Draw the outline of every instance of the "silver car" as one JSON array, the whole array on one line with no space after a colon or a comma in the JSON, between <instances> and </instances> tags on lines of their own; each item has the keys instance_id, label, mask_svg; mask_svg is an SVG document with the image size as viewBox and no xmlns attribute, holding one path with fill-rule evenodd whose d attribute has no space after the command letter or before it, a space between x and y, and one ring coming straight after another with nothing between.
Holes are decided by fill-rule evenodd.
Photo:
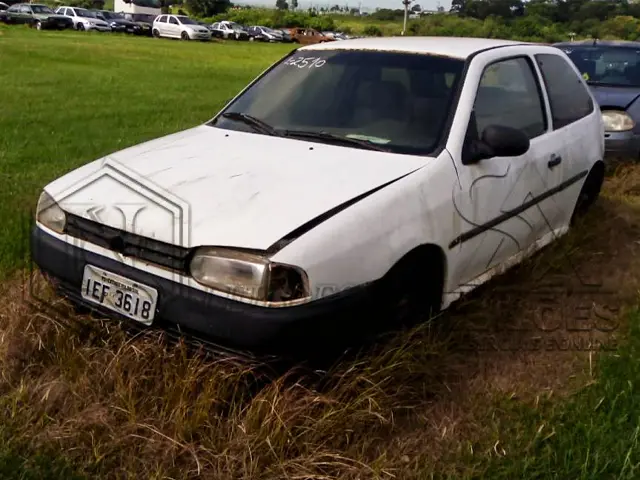
<instances>
[{"instance_id":1,"label":"silver car","mask_svg":"<svg viewBox=\"0 0 640 480\"><path fill-rule=\"evenodd\" d=\"M72 19L75 29L80 30L94 30L106 32L110 32L112 30L109 24L105 21L97 18L96 13L83 8L64 6L60 6L55 11L55 13L69 17Z\"/></svg>"},{"instance_id":2,"label":"silver car","mask_svg":"<svg viewBox=\"0 0 640 480\"><path fill-rule=\"evenodd\" d=\"M152 32L154 37L179 38L183 40L194 40L209 41L211 38L211 31L206 27L201 25L197 22L187 16L181 15L169 15L166 14L157 16L155 20L154 19Z\"/></svg>"}]
</instances>

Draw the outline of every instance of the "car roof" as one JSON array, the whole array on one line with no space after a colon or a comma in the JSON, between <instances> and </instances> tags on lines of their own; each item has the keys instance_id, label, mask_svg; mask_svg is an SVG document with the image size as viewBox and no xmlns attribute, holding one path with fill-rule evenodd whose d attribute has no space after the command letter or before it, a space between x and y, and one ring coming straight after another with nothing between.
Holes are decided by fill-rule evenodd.
<instances>
[{"instance_id":1,"label":"car roof","mask_svg":"<svg viewBox=\"0 0 640 480\"><path fill-rule=\"evenodd\" d=\"M640 42L634 41L610 40L601 40L594 39L590 40L585 40L570 42L562 42L553 44L553 46L558 47L567 47L596 46L619 47L636 48L640 48Z\"/></svg>"},{"instance_id":2,"label":"car roof","mask_svg":"<svg viewBox=\"0 0 640 480\"><path fill-rule=\"evenodd\" d=\"M345 40L340 42L322 43L303 47L299 50L330 50L334 49L349 50L371 50L430 54L465 59L476 52L491 48L518 45L537 45L534 43L495 39L456 37L404 37L365 38Z\"/></svg>"}]
</instances>

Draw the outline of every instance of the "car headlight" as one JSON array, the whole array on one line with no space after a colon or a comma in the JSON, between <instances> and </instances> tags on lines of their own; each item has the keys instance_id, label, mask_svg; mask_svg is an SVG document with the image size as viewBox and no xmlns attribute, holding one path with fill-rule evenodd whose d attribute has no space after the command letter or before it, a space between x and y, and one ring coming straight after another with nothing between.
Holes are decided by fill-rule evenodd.
<instances>
[{"instance_id":1,"label":"car headlight","mask_svg":"<svg viewBox=\"0 0 640 480\"><path fill-rule=\"evenodd\" d=\"M292 266L275 263L262 256L223 248L203 247L196 250L190 265L191 274L198 283L224 292L256 300L278 302L295 300L308 297L309 292L307 275L300 269Z\"/></svg>"},{"instance_id":2,"label":"car headlight","mask_svg":"<svg viewBox=\"0 0 640 480\"><path fill-rule=\"evenodd\" d=\"M55 201L47 192L43 191L40 196L37 204L36 213L36 220L46 227L60 234L64 233L64 231L66 224L66 214Z\"/></svg>"},{"instance_id":3,"label":"car headlight","mask_svg":"<svg viewBox=\"0 0 640 480\"><path fill-rule=\"evenodd\" d=\"M605 131L614 132L628 131L633 129L635 126L635 121L626 113L622 111L610 110L602 111L602 117L605 127Z\"/></svg>"}]
</instances>

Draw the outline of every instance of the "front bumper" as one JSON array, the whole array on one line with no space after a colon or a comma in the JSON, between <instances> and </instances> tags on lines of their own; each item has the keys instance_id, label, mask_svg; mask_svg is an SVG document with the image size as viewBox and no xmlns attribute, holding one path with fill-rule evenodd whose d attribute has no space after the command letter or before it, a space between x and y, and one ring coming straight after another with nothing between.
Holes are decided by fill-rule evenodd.
<instances>
[{"instance_id":1,"label":"front bumper","mask_svg":"<svg viewBox=\"0 0 640 480\"><path fill-rule=\"evenodd\" d=\"M31 236L31 246L32 258L41 271L52 281L58 292L76 304L82 305L109 317L125 318L109 310L104 310L82 298L81 293L84 267L89 264L152 287L158 290L158 300L154 326L163 328L184 329L208 340L234 349L249 350L256 353L276 354L281 353L303 355L313 345L324 347L331 345L343 348L342 344L360 338L367 326L373 326L376 294L374 284L350 289L343 292L302 305L289 307L271 308L242 303L207 293L151 274L62 241L34 226ZM127 318L129 322L138 323Z\"/></svg>"},{"instance_id":2,"label":"front bumper","mask_svg":"<svg viewBox=\"0 0 640 480\"><path fill-rule=\"evenodd\" d=\"M605 152L607 156L626 157L636 160L640 158L640 134L632 131L628 131L626 132L605 132Z\"/></svg>"},{"instance_id":3,"label":"front bumper","mask_svg":"<svg viewBox=\"0 0 640 480\"><path fill-rule=\"evenodd\" d=\"M211 35L210 33L192 32L188 34L192 40L209 40L211 39Z\"/></svg>"},{"instance_id":4,"label":"front bumper","mask_svg":"<svg viewBox=\"0 0 640 480\"><path fill-rule=\"evenodd\" d=\"M95 25L91 26L86 26L84 27L88 30L94 30L102 32L111 32L112 30L113 29L109 26Z\"/></svg>"}]
</instances>

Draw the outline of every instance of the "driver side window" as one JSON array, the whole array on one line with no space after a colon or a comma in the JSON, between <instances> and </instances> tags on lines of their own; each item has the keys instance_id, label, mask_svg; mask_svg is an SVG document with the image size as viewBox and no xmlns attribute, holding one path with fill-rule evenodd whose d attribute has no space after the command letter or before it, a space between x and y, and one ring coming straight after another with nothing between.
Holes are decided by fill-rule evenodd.
<instances>
[{"instance_id":1,"label":"driver side window","mask_svg":"<svg viewBox=\"0 0 640 480\"><path fill-rule=\"evenodd\" d=\"M472 121L469 126L468 135L477 139L481 138L483 130L490 125L508 126L522 130L530 140L543 134L547 131L547 121L543 105L540 86L530 60L525 57L519 57L502 60L489 65L484 69L477 91L473 109L475 117L475 129Z\"/></svg>"}]
</instances>

